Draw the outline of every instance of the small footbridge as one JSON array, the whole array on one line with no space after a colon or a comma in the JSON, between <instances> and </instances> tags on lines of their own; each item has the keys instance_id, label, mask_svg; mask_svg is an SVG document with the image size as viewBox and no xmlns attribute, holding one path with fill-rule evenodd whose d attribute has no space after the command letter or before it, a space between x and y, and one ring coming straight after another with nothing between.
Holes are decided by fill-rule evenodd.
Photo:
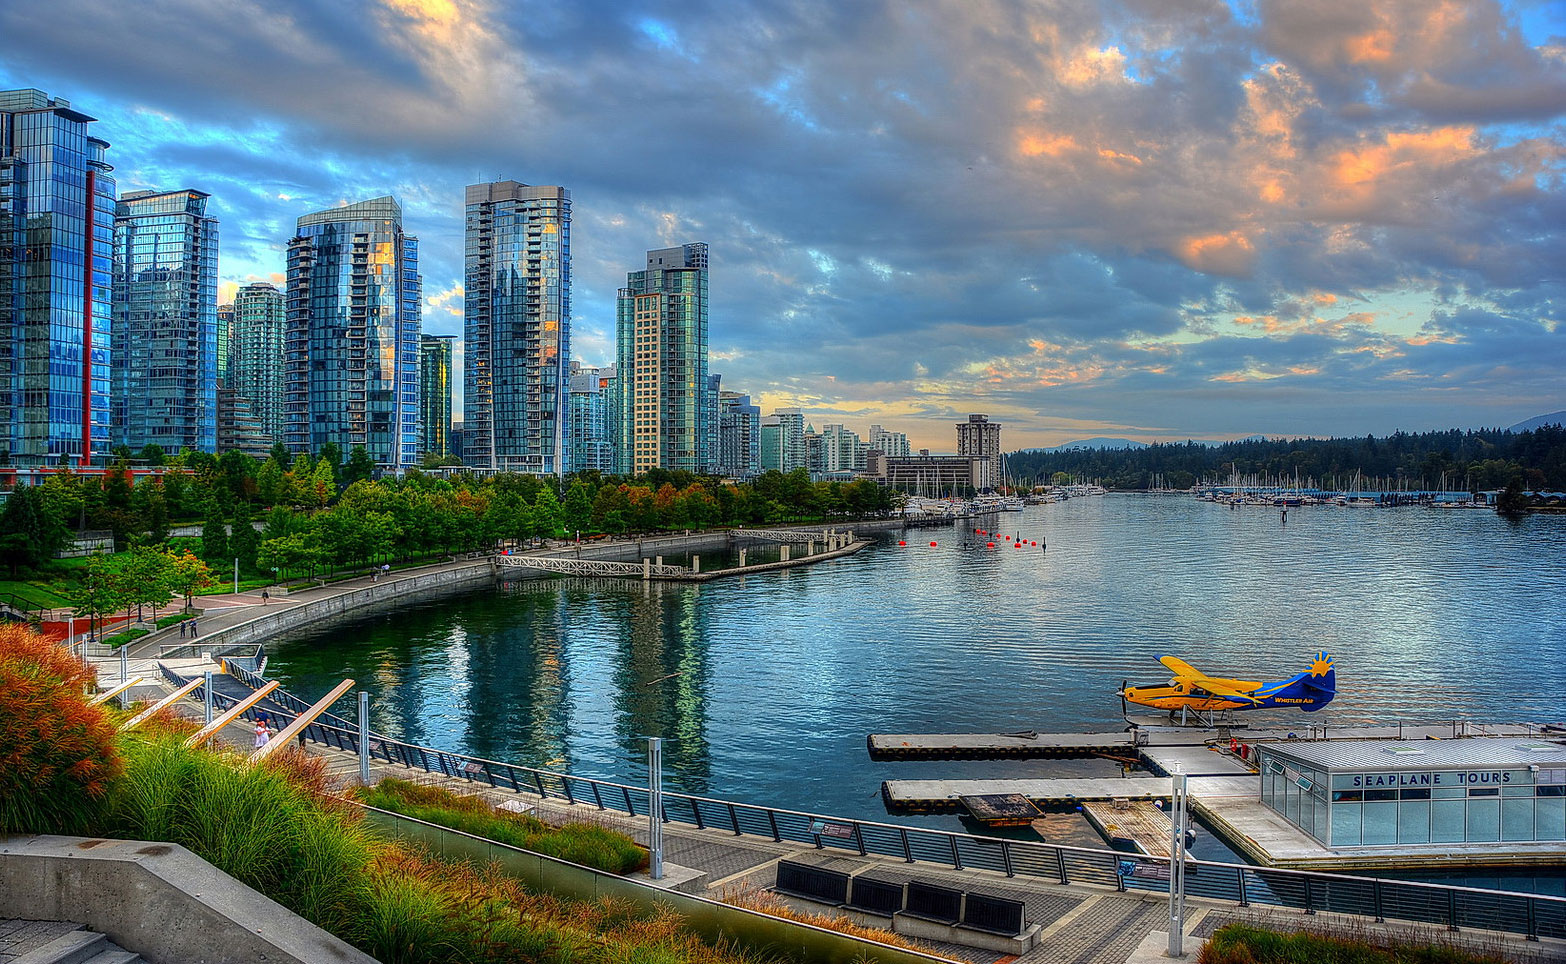
<instances>
[{"instance_id":1,"label":"small footbridge","mask_svg":"<svg viewBox=\"0 0 1566 964\"><path fill-rule=\"evenodd\" d=\"M634 563L588 560L554 557L518 555L502 555L493 557L497 565L505 568L530 569L577 576L617 576L641 578L661 577L666 578L676 578L693 575L693 569L675 565L657 564L647 561Z\"/></svg>"},{"instance_id":2,"label":"small footbridge","mask_svg":"<svg viewBox=\"0 0 1566 964\"><path fill-rule=\"evenodd\" d=\"M731 539L749 538L785 544L820 544L831 549L841 548L854 541L853 533L834 530L784 529L765 529L740 528L730 531Z\"/></svg>"}]
</instances>

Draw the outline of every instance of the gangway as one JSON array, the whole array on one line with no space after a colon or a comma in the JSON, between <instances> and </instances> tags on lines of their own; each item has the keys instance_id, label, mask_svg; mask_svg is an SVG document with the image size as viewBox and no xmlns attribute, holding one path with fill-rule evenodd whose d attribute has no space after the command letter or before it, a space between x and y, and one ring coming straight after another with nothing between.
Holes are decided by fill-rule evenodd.
<instances>
[{"instance_id":1,"label":"gangway","mask_svg":"<svg viewBox=\"0 0 1566 964\"><path fill-rule=\"evenodd\" d=\"M679 577L693 575L693 569L674 565L660 565L649 562L627 563L540 556L502 555L493 557L499 565L510 568L525 568L578 576L619 576L640 578L644 576L667 577Z\"/></svg>"}]
</instances>

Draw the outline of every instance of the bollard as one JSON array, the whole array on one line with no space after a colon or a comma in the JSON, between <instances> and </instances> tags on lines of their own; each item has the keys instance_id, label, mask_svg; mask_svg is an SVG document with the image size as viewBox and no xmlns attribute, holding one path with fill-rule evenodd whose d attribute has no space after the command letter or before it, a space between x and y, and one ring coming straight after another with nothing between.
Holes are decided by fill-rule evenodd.
<instances>
[{"instance_id":1,"label":"bollard","mask_svg":"<svg viewBox=\"0 0 1566 964\"><path fill-rule=\"evenodd\" d=\"M780 546L780 561L789 561L790 557L790 547L787 543Z\"/></svg>"},{"instance_id":2,"label":"bollard","mask_svg":"<svg viewBox=\"0 0 1566 964\"><path fill-rule=\"evenodd\" d=\"M692 558L691 568L693 573L700 573L700 555L693 555Z\"/></svg>"},{"instance_id":3,"label":"bollard","mask_svg":"<svg viewBox=\"0 0 1566 964\"><path fill-rule=\"evenodd\" d=\"M655 557L656 559L655 564L660 567L664 565L664 558L660 555Z\"/></svg>"},{"instance_id":4,"label":"bollard","mask_svg":"<svg viewBox=\"0 0 1566 964\"><path fill-rule=\"evenodd\" d=\"M650 564L651 566L650 560L645 557L642 560L643 567L642 578L645 581L650 580L651 573Z\"/></svg>"},{"instance_id":5,"label":"bollard","mask_svg":"<svg viewBox=\"0 0 1566 964\"><path fill-rule=\"evenodd\" d=\"M814 540L808 540L806 544L806 556L815 554L815 544Z\"/></svg>"},{"instance_id":6,"label":"bollard","mask_svg":"<svg viewBox=\"0 0 1566 964\"><path fill-rule=\"evenodd\" d=\"M746 550L742 548L738 550L738 567L743 569L746 565Z\"/></svg>"}]
</instances>

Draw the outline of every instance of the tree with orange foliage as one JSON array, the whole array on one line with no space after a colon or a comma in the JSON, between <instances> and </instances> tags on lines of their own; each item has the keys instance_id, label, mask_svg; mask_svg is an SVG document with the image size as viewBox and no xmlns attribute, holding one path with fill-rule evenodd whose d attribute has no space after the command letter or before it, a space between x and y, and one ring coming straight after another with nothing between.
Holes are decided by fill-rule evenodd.
<instances>
[{"instance_id":1,"label":"tree with orange foliage","mask_svg":"<svg viewBox=\"0 0 1566 964\"><path fill-rule=\"evenodd\" d=\"M95 679L95 671L58 644L22 626L0 626L0 833L79 833L88 829L104 803L111 784L123 770L114 742L116 729L103 709L88 705L84 687Z\"/></svg>"}]
</instances>

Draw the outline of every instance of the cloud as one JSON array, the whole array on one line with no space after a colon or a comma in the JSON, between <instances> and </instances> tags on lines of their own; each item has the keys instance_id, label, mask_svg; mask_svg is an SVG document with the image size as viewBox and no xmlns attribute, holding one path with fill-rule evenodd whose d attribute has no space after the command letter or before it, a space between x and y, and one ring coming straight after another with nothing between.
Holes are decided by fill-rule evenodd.
<instances>
[{"instance_id":1,"label":"cloud","mask_svg":"<svg viewBox=\"0 0 1566 964\"><path fill-rule=\"evenodd\" d=\"M0 6L1 82L42 87L98 116L122 185L209 189L223 226L222 272L230 282L277 273L295 217L312 210L390 192L404 198L406 228L420 237L429 330L460 332L463 185L503 177L572 189L574 338L584 362L612 361L615 292L648 248L698 239L712 244L712 342L726 386L838 412L938 418L990 404L1010 419L1007 438L1047 443L1054 426L1140 427L1199 437L1256 431L1327 432L1470 423L1474 408L1513 406L1518 418L1559 407L1542 366L1559 358L1562 264L1566 264L1566 55L1524 10L1486 0L1327 0L1317 3L1128 0L1015 4L986 0L906 5L697 1L635 8L605 2L508 4L495 0L357 0L341 3L55 0L48 18ZM926 444L949 447L949 425L931 427Z\"/></svg>"}]
</instances>

